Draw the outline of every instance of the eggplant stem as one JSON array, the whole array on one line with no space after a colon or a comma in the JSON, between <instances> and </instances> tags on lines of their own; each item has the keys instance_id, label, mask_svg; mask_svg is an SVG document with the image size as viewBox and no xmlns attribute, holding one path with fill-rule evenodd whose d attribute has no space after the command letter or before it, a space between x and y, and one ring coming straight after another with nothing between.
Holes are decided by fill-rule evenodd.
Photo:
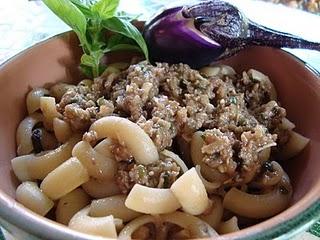
<instances>
[{"instance_id":1,"label":"eggplant stem","mask_svg":"<svg viewBox=\"0 0 320 240\"><path fill-rule=\"evenodd\" d=\"M320 43L308 41L297 36L290 34L285 33L278 31L250 22L249 25L249 31L248 42L254 45L263 46L267 46L279 48L287 47L288 48L298 48L315 50L320 51Z\"/></svg>"}]
</instances>

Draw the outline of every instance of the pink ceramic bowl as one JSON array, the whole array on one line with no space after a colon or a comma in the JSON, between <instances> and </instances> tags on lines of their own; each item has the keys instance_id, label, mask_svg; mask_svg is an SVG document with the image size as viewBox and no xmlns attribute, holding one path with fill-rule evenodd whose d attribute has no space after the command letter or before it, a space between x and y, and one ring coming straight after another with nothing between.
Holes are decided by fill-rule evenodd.
<instances>
[{"instance_id":1,"label":"pink ceramic bowl","mask_svg":"<svg viewBox=\"0 0 320 240\"><path fill-rule=\"evenodd\" d=\"M283 239L288 239L295 233L306 229L320 217L320 111L320 83L319 75L309 69L305 64L286 52L270 48L255 47L246 50L226 61L238 71L251 68L257 69L268 75L275 85L282 105L287 109L289 119L295 123L299 132L311 139L310 144L298 157L287 162L286 169L292 181L294 189L293 199L290 207L280 214L261 223L234 233L221 236L219 239L272 239L281 235ZM17 239L83 240L102 239L76 232L45 218L39 216L25 208L14 200L16 187L18 183L17 179L13 176L10 164L10 160L15 156L15 132L18 124L26 114L25 100L26 94L32 87L37 87L60 81L72 82L80 79L78 68L81 51L76 38L73 34L67 33L48 40L25 51L4 64L0 69L0 134L0 224L10 232Z\"/></svg>"}]
</instances>

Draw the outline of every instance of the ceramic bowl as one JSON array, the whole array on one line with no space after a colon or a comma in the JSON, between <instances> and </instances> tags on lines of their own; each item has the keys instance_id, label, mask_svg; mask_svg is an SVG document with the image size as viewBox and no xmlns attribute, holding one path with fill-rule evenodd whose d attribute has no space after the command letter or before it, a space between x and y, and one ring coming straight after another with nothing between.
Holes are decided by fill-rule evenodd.
<instances>
[{"instance_id":1,"label":"ceramic bowl","mask_svg":"<svg viewBox=\"0 0 320 240\"><path fill-rule=\"evenodd\" d=\"M288 116L295 124L298 132L311 139L310 143L298 157L290 160L285 164L285 168L291 178L294 190L293 200L290 207L283 212L261 223L234 233L221 236L220 239L272 239L280 236L284 239L290 238L293 234L306 229L319 218L320 214L320 114L319 108L320 104L320 83L319 75L310 69L302 62L284 51L270 48L255 47L248 49L229 59L225 63L229 64L239 71L251 68L257 69L268 75L276 87L280 101L287 110ZM33 87L38 87L47 84L62 81L72 82L80 79L78 67L81 54L77 39L72 33L66 33L50 39L35 46L23 52L2 65L0 69L0 194L0 224L10 232L16 239L85 240L102 239L76 232L45 218L39 216L25 208L14 200L15 192L18 182L12 173L10 161L15 155L16 144L15 139L15 132L19 122L23 119L26 113L25 98L28 91Z\"/></svg>"}]
</instances>

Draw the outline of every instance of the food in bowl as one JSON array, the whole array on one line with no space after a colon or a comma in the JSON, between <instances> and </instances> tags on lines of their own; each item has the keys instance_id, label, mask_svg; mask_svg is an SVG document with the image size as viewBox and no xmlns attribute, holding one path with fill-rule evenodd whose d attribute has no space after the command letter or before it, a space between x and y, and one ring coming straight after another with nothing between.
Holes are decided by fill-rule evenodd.
<instances>
[{"instance_id":1,"label":"food in bowl","mask_svg":"<svg viewBox=\"0 0 320 240\"><path fill-rule=\"evenodd\" d=\"M17 130L17 157L12 160L13 171L21 182L16 191L16 200L40 215L50 217L74 230L104 237L149 239L161 235L163 239L212 237L241 229L273 216L287 208L293 191L288 177L281 165L283 161L296 155L306 146L309 140L294 131L294 124L287 119L285 109L280 106L275 88L267 76L253 68L238 75L230 66L222 65L208 66L198 70L191 69L188 65L160 63L152 66L148 61L148 52L140 33L128 22L120 17L112 17L110 21L103 18L103 26L114 31L107 44L102 42L104 35L99 33L90 39L92 29L103 31L99 24L94 28L89 24L98 24L90 19L86 25L88 33L79 22L75 30L85 52L80 61L82 69L89 77L76 84L60 83L47 87L35 88L28 93L26 101L28 115L20 124ZM134 59L129 63L112 63L106 68L100 63L104 53L112 49L111 45L123 47L123 35L134 40L136 44L127 40L129 48L141 48L147 60L142 62ZM52 8L56 10L55 1L47 0ZM97 11L99 4L86 9ZM94 50L98 46L107 48Z\"/></svg>"},{"instance_id":2,"label":"food in bowl","mask_svg":"<svg viewBox=\"0 0 320 240\"><path fill-rule=\"evenodd\" d=\"M26 99L28 115L20 124L17 131L17 157L12 160L12 167L19 180L23 182L17 189L17 200L43 217L50 211L55 211L55 220L81 232L107 237L149 239L161 233L166 238L197 238L214 236L234 231L273 216L289 206L292 189L289 178L281 166L281 162L298 154L309 141L292 129L296 126L286 118L286 112L277 100L276 90L268 77L256 70L251 69L238 75L230 66L222 65L204 67L198 71L191 69L188 65L159 63L155 66L143 61L132 64L118 63L109 66L101 76L93 80L85 79L75 85L59 83L47 88L37 88L30 91Z\"/></svg>"}]
</instances>

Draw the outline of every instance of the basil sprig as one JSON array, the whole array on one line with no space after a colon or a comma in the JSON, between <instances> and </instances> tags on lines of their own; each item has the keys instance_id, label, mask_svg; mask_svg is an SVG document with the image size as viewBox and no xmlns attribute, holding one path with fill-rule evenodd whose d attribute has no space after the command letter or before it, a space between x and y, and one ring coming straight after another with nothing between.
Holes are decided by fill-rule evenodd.
<instances>
[{"instance_id":1,"label":"basil sprig","mask_svg":"<svg viewBox=\"0 0 320 240\"><path fill-rule=\"evenodd\" d=\"M114 51L125 50L131 50L142 51L148 61L148 50L145 42L140 32L131 22L131 16L123 13L117 13L117 8L120 0L42 0L58 17L71 27L78 37L84 53L81 58L81 67L84 73L89 77L98 77L104 70L106 66L101 65L101 59L105 53ZM114 34L107 38L106 29L114 33Z\"/></svg>"}]
</instances>

